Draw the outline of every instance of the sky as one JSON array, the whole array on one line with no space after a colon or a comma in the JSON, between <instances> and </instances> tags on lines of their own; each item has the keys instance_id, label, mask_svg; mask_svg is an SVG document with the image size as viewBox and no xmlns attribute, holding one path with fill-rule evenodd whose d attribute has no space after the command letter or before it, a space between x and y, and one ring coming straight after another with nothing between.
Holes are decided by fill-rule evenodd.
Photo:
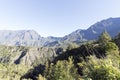
<instances>
[{"instance_id":1,"label":"sky","mask_svg":"<svg viewBox=\"0 0 120 80\"><path fill-rule=\"evenodd\" d=\"M86 29L95 23L104 19L106 19L112 17L120 17L120 0L0 0L0 30L34 30L44 37L51 36L61 37L66 35L78 29Z\"/></svg>"}]
</instances>

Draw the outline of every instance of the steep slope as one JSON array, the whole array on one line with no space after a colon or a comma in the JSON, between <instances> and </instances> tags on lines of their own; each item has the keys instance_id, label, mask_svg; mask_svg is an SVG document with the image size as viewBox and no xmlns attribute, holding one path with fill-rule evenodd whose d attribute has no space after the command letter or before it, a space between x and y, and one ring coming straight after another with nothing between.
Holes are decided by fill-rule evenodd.
<instances>
[{"instance_id":1,"label":"steep slope","mask_svg":"<svg viewBox=\"0 0 120 80\"><path fill-rule=\"evenodd\" d=\"M10 45L28 45L26 44L30 45L30 43L28 42L30 42L42 39L42 37L34 31L32 30L24 30L14 31L6 30L2 31L1 29L0 34L0 40L1 44Z\"/></svg>"},{"instance_id":2,"label":"steep slope","mask_svg":"<svg viewBox=\"0 0 120 80\"><path fill-rule=\"evenodd\" d=\"M57 40L60 38L54 38L50 37L46 38L42 37L36 32L33 30L20 30L16 31L6 30L1 30L0 33L0 44L4 45L8 45L23 46L43 46L47 43L49 43Z\"/></svg>"},{"instance_id":3,"label":"steep slope","mask_svg":"<svg viewBox=\"0 0 120 80\"><path fill-rule=\"evenodd\" d=\"M100 34L105 30L113 37L119 33L120 31L120 18L108 18L110 19L103 20L99 22L98 22L91 26L87 29L85 30L80 30L82 29L77 30L66 36L61 40L65 41L69 41L74 42L75 41L76 42L77 41L78 42L86 40L92 40L97 39Z\"/></svg>"},{"instance_id":4,"label":"steep slope","mask_svg":"<svg viewBox=\"0 0 120 80\"><path fill-rule=\"evenodd\" d=\"M85 41L88 40L92 40L97 39L100 34L105 30L113 37L119 33L120 31L120 18L108 18L110 19L103 20L99 22L96 23L88 28L89 29L83 30L79 29L75 31L70 34L63 37L51 37L53 36L47 37L41 37L38 33L33 30L21 30L17 31L3 30L0 31L0 44L3 45L10 45L14 46L12 45L19 46L48 46L52 47L57 45L58 46L65 44L63 43L79 42Z\"/></svg>"},{"instance_id":5,"label":"steep slope","mask_svg":"<svg viewBox=\"0 0 120 80\"><path fill-rule=\"evenodd\" d=\"M41 47L31 47L17 46L0 46L0 63L5 63L14 64L12 63L18 64L29 65L27 66L31 65L35 65L38 64L42 63L41 64L48 60L51 60L52 59L60 53L64 51L59 49L61 48L55 48Z\"/></svg>"}]
</instances>

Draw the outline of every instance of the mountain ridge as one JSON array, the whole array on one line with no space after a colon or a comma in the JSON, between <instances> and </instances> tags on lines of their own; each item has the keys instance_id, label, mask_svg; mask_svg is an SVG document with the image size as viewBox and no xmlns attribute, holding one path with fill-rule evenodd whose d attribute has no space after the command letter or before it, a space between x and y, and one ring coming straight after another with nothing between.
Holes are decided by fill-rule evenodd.
<instances>
[{"instance_id":1,"label":"mountain ridge","mask_svg":"<svg viewBox=\"0 0 120 80\"><path fill-rule=\"evenodd\" d=\"M60 38L54 37L45 37L47 38L43 37L35 31L33 30L0 30L0 44L2 45L6 45L15 46L13 45L18 46L42 46L47 42L52 42L59 39Z\"/></svg>"},{"instance_id":2,"label":"mountain ridge","mask_svg":"<svg viewBox=\"0 0 120 80\"><path fill-rule=\"evenodd\" d=\"M43 37L35 31L33 30L0 30L0 44L3 45L8 45L23 46L44 46L53 45L51 46L58 44L62 42L80 42L89 40L93 40L97 39L100 34L105 30L113 37L117 35L120 31L120 18L109 18L107 19L102 20L98 22L97 22L89 27L88 29L78 29L69 34L64 36L65 37L52 37L54 36Z\"/></svg>"},{"instance_id":3,"label":"mountain ridge","mask_svg":"<svg viewBox=\"0 0 120 80\"><path fill-rule=\"evenodd\" d=\"M120 18L110 18L103 20L96 23L90 26L88 29L84 30L79 29L64 37L66 41L72 41L70 42L78 41L76 42L87 40L92 40L97 39L100 34L105 30L113 37L117 35L120 31Z\"/></svg>"}]
</instances>

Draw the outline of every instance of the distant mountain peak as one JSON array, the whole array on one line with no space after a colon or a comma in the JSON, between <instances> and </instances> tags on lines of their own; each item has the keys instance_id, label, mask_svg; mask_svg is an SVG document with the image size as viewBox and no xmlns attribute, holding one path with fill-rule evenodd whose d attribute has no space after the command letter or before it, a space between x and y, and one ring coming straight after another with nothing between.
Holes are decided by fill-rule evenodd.
<instances>
[{"instance_id":1,"label":"distant mountain peak","mask_svg":"<svg viewBox=\"0 0 120 80\"><path fill-rule=\"evenodd\" d=\"M54 45L58 43L58 45L60 41L60 43L63 42L79 42L88 40L92 40L97 39L100 34L105 30L113 37L119 33L120 31L120 18L107 18L109 19L105 19L96 23L92 25L87 29L85 29L87 30L79 29L63 37L55 37L51 36L47 37L41 37L36 31L32 30L0 30L0 44L9 45L25 46L42 46L46 45L44 46L50 45L48 46L53 45Z\"/></svg>"},{"instance_id":2,"label":"distant mountain peak","mask_svg":"<svg viewBox=\"0 0 120 80\"><path fill-rule=\"evenodd\" d=\"M36 31L32 30L0 30L0 44L5 45L11 45L15 46L13 45L20 46L44 46L46 42L48 43L53 42L59 39L59 38L54 37L46 38L40 36Z\"/></svg>"},{"instance_id":3,"label":"distant mountain peak","mask_svg":"<svg viewBox=\"0 0 120 80\"><path fill-rule=\"evenodd\" d=\"M119 33L120 31L120 18L109 18L104 20L103 20L96 23L90 26L88 29L84 30L79 29L64 37L65 42L66 41L70 41L74 42L74 41L78 42L86 40L92 40L97 39L100 34L105 30L113 37Z\"/></svg>"}]
</instances>

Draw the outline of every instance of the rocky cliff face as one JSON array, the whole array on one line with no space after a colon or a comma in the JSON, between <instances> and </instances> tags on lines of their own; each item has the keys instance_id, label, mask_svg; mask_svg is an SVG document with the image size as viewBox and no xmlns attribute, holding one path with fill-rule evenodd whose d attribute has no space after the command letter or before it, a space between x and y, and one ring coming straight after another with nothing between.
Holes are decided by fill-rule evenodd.
<instances>
[{"instance_id":1,"label":"rocky cliff face","mask_svg":"<svg viewBox=\"0 0 120 80\"><path fill-rule=\"evenodd\" d=\"M35 65L41 63L43 63L49 59L50 60L54 59L52 58L58 55L60 51L61 52L62 52L59 48L55 48L41 47L24 47L20 46L16 47L10 46L0 46L0 62L4 63L8 63L13 64L13 63L17 64L30 65Z\"/></svg>"}]
</instances>

